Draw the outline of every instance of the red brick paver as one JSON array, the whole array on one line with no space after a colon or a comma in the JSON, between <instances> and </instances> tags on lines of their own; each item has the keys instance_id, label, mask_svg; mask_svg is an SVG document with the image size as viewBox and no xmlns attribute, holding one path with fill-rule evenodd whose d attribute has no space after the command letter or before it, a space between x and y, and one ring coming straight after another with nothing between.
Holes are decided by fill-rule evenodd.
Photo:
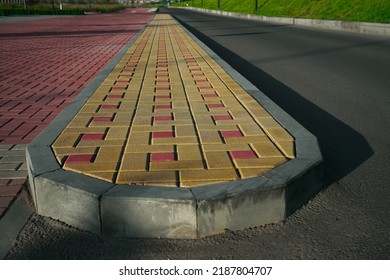
<instances>
[{"instance_id":1,"label":"red brick paver","mask_svg":"<svg viewBox=\"0 0 390 280\"><path fill-rule=\"evenodd\" d=\"M26 180L26 172L18 170L23 166L23 158L11 156L17 145L30 143L92 80L118 53L130 40L153 17L153 13L148 13L148 9L127 10L122 13L64 17L54 19L15 23L0 24L0 181L0 216L2 216L18 191L12 182L15 176L21 180L20 187Z\"/></svg>"}]
</instances>

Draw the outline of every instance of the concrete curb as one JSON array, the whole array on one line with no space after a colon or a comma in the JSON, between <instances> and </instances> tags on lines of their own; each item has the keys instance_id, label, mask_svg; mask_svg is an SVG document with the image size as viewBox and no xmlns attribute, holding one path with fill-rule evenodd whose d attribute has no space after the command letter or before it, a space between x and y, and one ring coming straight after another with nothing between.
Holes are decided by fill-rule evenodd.
<instances>
[{"instance_id":1,"label":"concrete curb","mask_svg":"<svg viewBox=\"0 0 390 280\"><path fill-rule=\"evenodd\" d=\"M296 138L296 158L291 160L260 177L193 188L175 188L117 185L72 172L63 170L59 166L51 149L51 145L60 133L124 54L125 50L95 79L93 83L42 132L27 149L27 159L31 190L38 214L54 218L81 229L105 236L131 237L198 238L224 232L226 229L237 230L281 221L306 202L322 188L322 158L316 138L288 115L243 77L200 41L187 31L189 35L275 118ZM126 51L139 35L126 46Z\"/></svg>"},{"instance_id":2,"label":"concrete curb","mask_svg":"<svg viewBox=\"0 0 390 280\"><path fill-rule=\"evenodd\" d=\"M174 7L177 8L182 8L205 13L209 13L219 15L237 18L261 21L266 22L283 24L301 26L316 28L320 29L329 30L351 32L383 36L390 36L390 24L386 24L363 22L350 22L346 21L324 20L311 19L293 18L272 17L264 16L260 16L249 14L244 14L224 11L190 7Z\"/></svg>"},{"instance_id":3,"label":"concrete curb","mask_svg":"<svg viewBox=\"0 0 390 280\"><path fill-rule=\"evenodd\" d=\"M24 186L11 206L5 214L0 220L0 259L4 259L7 255L13 244L16 238L30 217L34 212L33 202L31 201L31 197L26 186Z\"/></svg>"}]
</instances>

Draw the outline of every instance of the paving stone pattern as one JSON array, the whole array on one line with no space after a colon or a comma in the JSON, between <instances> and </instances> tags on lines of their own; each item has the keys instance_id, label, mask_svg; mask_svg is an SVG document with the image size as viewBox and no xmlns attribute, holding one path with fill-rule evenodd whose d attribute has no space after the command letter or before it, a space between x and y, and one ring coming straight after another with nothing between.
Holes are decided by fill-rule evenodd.
<instances>
[{"instance_id":1,"label":"paving stone pattern","mask_svg":"<svg viewBox=\"0 0 390 280\"><path fill-rule=\"evenodd\" d=\"M103 68L153 16L144 9L138 9L136 13L125 12L113 15L109 14L68 17L27 22L0 24L0 216L11 203L17 189L26 182L25 157L24 153L25 145L31 142Z\"/></svg>"},{"instance_id":2,"label":"paving stone pattern","mask_svg":"<svg viewBox=\"0 0 390 280\"><path fill-rule=\"evenodd\" d=\"M154 19L105 80L52 146L58 160L65 169L78 172L119 184L155 185L177 187L190 187L225 181L230 181L258 176L294 157L294 139L269 113L234 80L168 15L157 15Z\"/></svg>"}]
</instances>

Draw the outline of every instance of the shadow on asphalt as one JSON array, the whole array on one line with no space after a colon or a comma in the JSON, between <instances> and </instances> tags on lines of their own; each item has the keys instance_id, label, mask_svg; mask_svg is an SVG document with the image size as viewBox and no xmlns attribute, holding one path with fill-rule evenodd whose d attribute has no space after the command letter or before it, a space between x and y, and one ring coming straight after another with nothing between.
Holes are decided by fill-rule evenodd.
<instances>
[{"instance_id":1,"label":"shadow on asphalt","mask_svg":"<svg viewBox=\"0 0 390 280\"><path fill-rule=\"evenodd\" d=\"M216 53L236 70L265 94L286 112L313 134L317 137L324 159L324 188L325 188L338 181L353 171L373 155L373 151L364 137L358 132L336 118L313 103L304 98L298 93L265 72L213 40L176 16L172 14L181 24Z\"/></svg>"}]
</instances>

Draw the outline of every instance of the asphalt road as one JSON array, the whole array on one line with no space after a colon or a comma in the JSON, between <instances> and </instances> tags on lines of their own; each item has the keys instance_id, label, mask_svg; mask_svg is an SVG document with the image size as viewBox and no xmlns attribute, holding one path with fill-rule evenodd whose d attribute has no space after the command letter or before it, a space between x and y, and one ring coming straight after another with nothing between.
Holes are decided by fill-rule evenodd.
<instances>
[{"instance_id":1,"label":"asphalt road","mask_svg":"<svg viewBox=\"0 0 390 280\"><path fill-rule=\"evenodd\" d=\"M198 240L102 239L87 233L81 232L56 221L35 215L24 228L9 255L8 259L390 259L390 253L390 188L390 129L390 38L318 30L243 20L171 9L159 11L172 13L177 19L238 71L317 137L325 160L325 187L317 196L282 223L214 236Z\"/></svg>"}]
</instances>

